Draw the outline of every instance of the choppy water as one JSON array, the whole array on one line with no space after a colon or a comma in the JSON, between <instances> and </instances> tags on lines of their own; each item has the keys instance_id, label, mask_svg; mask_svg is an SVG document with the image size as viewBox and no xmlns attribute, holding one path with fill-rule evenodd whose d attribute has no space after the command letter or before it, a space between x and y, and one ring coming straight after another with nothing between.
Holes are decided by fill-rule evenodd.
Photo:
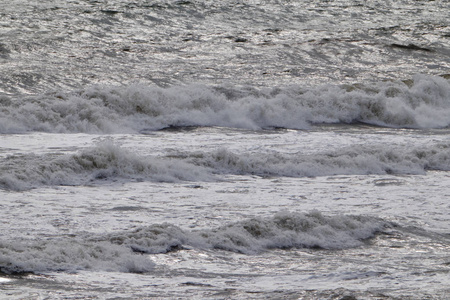
<instances>
[{"instance_id":1,"label":"choppy water","mask_svg":"<svg viewBox=\"0 0 450 300\"><path fill-rule=\"evenodd\" d=\"M12 1L0 4L0 296L7 299L113 298L314 299L447 299L449 291L450 241L449 211L450 129L450 32L447 1L117 1Z\"/></svg>"}]
</instances>

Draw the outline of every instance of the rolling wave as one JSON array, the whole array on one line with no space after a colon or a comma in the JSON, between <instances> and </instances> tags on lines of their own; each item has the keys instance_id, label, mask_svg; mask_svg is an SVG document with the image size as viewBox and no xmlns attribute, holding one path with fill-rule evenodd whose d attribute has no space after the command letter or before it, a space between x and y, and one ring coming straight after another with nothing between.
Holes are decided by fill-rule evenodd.
<instances>
[{"instance_id":1,"label":"rolling wave","mask_svg":"<svg viewBox=\"0 0 450 300\"><path fill-rule=\"evenodd\" d=\"M390 227L390 223L374 217L341 215L327 216L317 211L302 213L283 211L271 217L247 219L214 229L207 229L195 231L187 231L168 223L145 226L131 230L101 235L51 238L38 241L28 241L0 242L0 273L24 273L28 272L41 273L58 271L71 272L82 270L96 270L120 272L150 272L155 264L141 253L153 254L192 248L211 250L222 250L248 254L255 254L272 249L303 248L332 249L343 249L361 246L367 240Z\"/></svg>"},{"instance_id":2,"label":"rolling wave","mask_svg":"<svg viewBox=\"0 0 450 300\"><path fill-rule=\"evenodd\" d=\"M148 180L162 182L175 182L185 180L208 180L208 173L203 168L190 165L181 161L166 160L155 157L141 157L116 145L111 140L105 140L92 147L85 149L76 154L58 155L54 154L36 155L32 154L6 157L0 164L0 187L18 191L46 185L83 185L113 178L122 178L132 180Z\"/></svg>"},{"instance_id":3,"label":"rolling wave","mask_svg":"<svg viewBox=\"0 0 450 300\"><path fill-rule=\"evenodd\" d=\"M116 244L127 245L136 251L146 253L164 253L186 247L191 247L205 249L218 249L248 254L256 253L270 249L305 248L330 249L343 249L361 246L364 240L371 238L377 233L384 230L388 223L377 218L360 216L326 216L317 211L313 211L307 214L282 211L269 218L254 218L234 223L213 230L185 231L169 223L141 227L131 232L120 232L108 236L109 241Z\"/></svg>"},{"instance_id":4,"label":"rolling wave","mask_svg":"<svg viewBox=\"0 0 450 300\"><path fill-rule=\"evenodd\" d=\"M149 259L140 255L136 255L130 248L122 247L105 242L89 242L74 238L69 239L53 239L37 241L0 241L0 273L12 274L53 272L57 271L72 272L83 270L107 271L141 273L150 271L155 266Z\"/></svg>"},{"instance_id":5,"label":"rolling wave","mask_svg":"<svg viewBox=\"0 0 450 300\"><path fill-rule=\"evenodd\" d=\"M166 156L140 156L115 144L108 139L74 154L14 155L0 160L0 188L19 191L42 186L63 185L83 185L104 182L110 180L171 182L190 181L218 181L224 175L245 175L299 177L339 175L394 174L423 174L428 170L450 171L450 144L444 143L422 146L400 145L356 145L335 150L312 154L294 153L236 153L225 148L207 152L198 151L170 153Z\"/></svg>"},{"instance_id":6,"label":"rolling wave","mask_svg":"<svg viewBox=\"0 0 450 300\"><path fill-rule=\"evenodd\" d=\"M247 175L301 177L308 177L338 175L398 174L424 174L428 170L450 171L450 144L438 144L425 147L414 147L409 145L397 146L376 145L356 145L326 152L310 154L295 153L291 154L273 153L269 154L261 153L236 153L224 148L208 153L203 152L191 153L184 156L185 160L199 166L208 167L218 173Z\"/></svg>"},{"instance_id":7,"label":"rolling wave","mask_svg":"<svg viewBox=\"0 0 450 300\"><path fill-rule=\"evenodd\" d=\"M267 89L256 89L249 87L204 86L200 85L176 86L165 88L135 84L121 87L101 86L90 87L71 93L55 93L14 99L8 96L0 96L0 133L12 133L34 131L54 132L119 133L161 129L172 126L219 126L236 128L259 129L278 127L296 129L304 129L318 123L346 123L361 122L380 126L414 128L441 128L450 126L450 82L442 77L418 75L411 80L395 82L380 82L367 85L334 86L328 85L311 88L290 87Z\"/></svg>"}]
</instances>

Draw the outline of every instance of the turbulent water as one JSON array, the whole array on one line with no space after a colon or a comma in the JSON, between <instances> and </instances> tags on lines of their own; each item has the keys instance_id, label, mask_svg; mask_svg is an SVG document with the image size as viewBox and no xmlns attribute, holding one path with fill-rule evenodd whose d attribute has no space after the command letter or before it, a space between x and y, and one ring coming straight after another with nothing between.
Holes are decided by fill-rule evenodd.
<instances>
[{"instance_id":1,"label":"turbulent water","mask_svg":"<svg viewBox=\"0 0 450 300\"><path fill-rule=\"evenodd\" d=\"M242 299L448 299L450 279L450 29L448 1L296 1L258 0L192 1L112 0L34 1L14 0L0 3L0 294L4 299L146 299L151 298Z\"/></svg>"}]
</instances>

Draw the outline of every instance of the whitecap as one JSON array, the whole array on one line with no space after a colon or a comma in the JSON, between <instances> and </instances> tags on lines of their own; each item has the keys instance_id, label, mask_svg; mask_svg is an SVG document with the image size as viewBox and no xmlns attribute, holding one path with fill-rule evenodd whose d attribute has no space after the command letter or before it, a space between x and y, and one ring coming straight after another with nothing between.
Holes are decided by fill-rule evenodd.
<instances>
[{"instance_id":1,"label":"whitecap","mask_svg":"<svg viewBox=\"0 0 450 300\"><path fill-rule=\"evenodd\" d=\"M350 123L357 122L397 128L440 128L449 126L450 102L450 84L448 80L437 76L415 75L412 80L393 82L383 82L342 86L326 85L307 88L296 86L268 89L257 89L249 87L230 87L197 85L175 86L164 88L139 84L124 86L94 86L70 93L54 93L4 101L0 115L0 132L5 133L34 131L54 132L125 133L155 130L173 126L218 126L251 129L275 128L308 129L312 124L323 123Z\"/></svg>"}]
</instances>

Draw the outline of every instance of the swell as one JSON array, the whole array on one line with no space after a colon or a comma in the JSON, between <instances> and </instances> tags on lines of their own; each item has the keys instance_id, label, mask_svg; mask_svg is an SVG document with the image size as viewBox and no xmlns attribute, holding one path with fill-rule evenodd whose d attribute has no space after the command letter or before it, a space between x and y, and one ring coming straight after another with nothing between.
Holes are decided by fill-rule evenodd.
<instances>
[{"instance_id":1,"label":"swell","mask_svg":"<svg viewBox=\"0 0 450 300\"><path fill-rule=\"evenodd\" d=\"M59 92L49 94L15 98L0 96L0 133L12 133L28 131L106 133L139 132L146 130L157 130L173 126L220 126L237 128L258 129L278 127L296 129L304 129L318 123L350 123L360 122L379 126L413 128L441 128L450 126L450 82L442 77L418 75L409 80L394 82L383 82L342 86L328 85L306 88L295 86L281 88L257 89L250 87L207 86L199 85L175 86L164 88L137 84L117 87L109 86L96 86L69 93Z\"/></svg>"}]
</instances>

